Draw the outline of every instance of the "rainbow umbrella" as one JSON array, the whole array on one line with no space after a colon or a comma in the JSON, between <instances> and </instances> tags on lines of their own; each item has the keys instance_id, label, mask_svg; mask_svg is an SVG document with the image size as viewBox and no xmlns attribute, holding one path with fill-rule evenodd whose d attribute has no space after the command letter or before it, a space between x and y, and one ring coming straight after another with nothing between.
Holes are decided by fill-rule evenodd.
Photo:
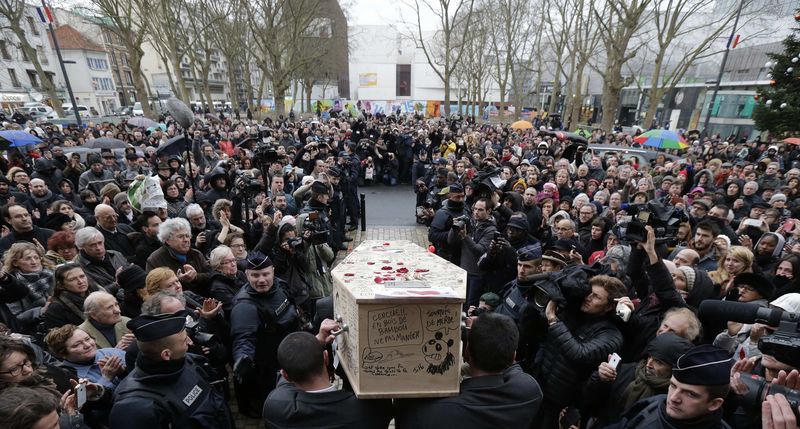
<instances>
[{"instance_id":1,"label":"rainbow umbrella","mask_svg":"<svg viewBox=\"0 0 800 429\"><path fill-rule=\"evenodd\" d=\"M643 145L643 146L654 147L664 149L686 149L690 146L686 142L685 138L672 130L655 129L646 132L634 138L634 141Z\"/></svg>"}]
</instances>

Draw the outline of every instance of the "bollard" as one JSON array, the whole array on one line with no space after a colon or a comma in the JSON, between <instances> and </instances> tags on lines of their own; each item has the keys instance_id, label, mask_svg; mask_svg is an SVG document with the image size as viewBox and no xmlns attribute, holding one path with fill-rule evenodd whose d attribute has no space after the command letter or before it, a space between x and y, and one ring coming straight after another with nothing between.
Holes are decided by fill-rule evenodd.
<instances>
[{"instance_id":1,"label":"bollard","mask_svg":"<svg viewBox=\"0 0 800 429\"><path fill-rule=\"evenodd\" d=\"M366 218L365 199L365 195L364 193L360 193L360 214L361 230L362 232L366 231Z\"/></svg>"}]
</instances>

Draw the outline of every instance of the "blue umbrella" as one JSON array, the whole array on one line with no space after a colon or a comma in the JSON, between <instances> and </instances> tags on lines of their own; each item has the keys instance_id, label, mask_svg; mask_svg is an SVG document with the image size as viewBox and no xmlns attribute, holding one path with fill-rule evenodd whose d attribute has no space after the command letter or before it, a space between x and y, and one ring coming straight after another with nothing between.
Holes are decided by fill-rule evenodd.
<instances>
[{"instance_id":1,"label":"blue umbrella","mask_svg":"<svg viewBox=\"0 0 800 429\"><path fill-rule=\"evenodd\" d=\"M0 145L7 147L19 147L38 144L42 142L42 140L36 136L27 132L16 130L4 130L0 132L0 137L4 141L0 141Z\"/></svg>"}]
</instances>

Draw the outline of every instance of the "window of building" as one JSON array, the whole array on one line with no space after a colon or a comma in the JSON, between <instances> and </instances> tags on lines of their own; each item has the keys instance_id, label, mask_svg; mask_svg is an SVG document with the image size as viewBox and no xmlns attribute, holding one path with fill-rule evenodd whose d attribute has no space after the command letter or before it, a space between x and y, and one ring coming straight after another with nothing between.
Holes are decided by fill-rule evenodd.
<instances>
[{"instance_id":1,"label":"window of building","mask_svg":"<svg viewBox=\"0 0 800 429\"><path fill-rule=\"evenodd\" d=\"M129 85L133 85L133 82L132 75L130 71L125 71L125 75L127 84Z\"/></svg>"},{"instance_id":2,"label":"window of building","mask_svg":"<svg viewBox=\"0 0 800 429\"><path fill-rule=\"evenodd\" d=\"M32 87L37 88L41 87L40 86L38 77L35 71L31 70L26 70L27 75Z\"/></svg>"},{"instance_id":3,"label":"window of building","mask_svg":"<svg viewBox=\"0 0 800 429\"><path fill-rule=\"evenodd\" d=\"M406 97L411 96L411 87L410 83L411 77L411 66L407 64L398 64L396 67L396 96L401 97L405 96Z\"/></svg>"},{"instance_id":4,"label":"window of building","mask_svg":"<svg viewBox=\"0 0 800 429\"><path fill-rule=\"evenodd\" d=\"M21 87L21 85L17 77L17 75L15 69L8 69L9 76L13 86L19 88L17 87Z\"/></svg>"},{"instance_id":5,"label":"window of building","mask_svg":"<svg viewBox=\"0 0 800 429\"><path fill-rule=\"evenodd\" d=\"M25 49L22 49L21 47L20 52L21 52L23 61L27 62L31 61L30 60Z\"/></svg>"},{"instance_id":6,"label":"window of building","mask_svg":"<svg viewBox=\"0 0 800 429\"><path fill-rule=\"evenodd\" d=\"M90 69L99 70L106 70L109 68L108 65L108 61L105 59L87 57L87 62Z\"/></svg>"},{"instance_id":7,"label":"window of building","mask_svg":"<svg viewBox=\"0 0 800 429\"><path fill-rule=\"evenodd\" d=\"M6 40L0 40L0 55L2 55L2 58L6 60L10 60L11 58L8 48L8 44Z\"/></svg>"},{"instance_id":8,"label":"window of building","mask_svg":"<svg viewBox=\"0 0 800 429\"><path fill-rule=\"evenodd\" d=\"M97 90L110 91L115 89L112 79L108 78L104 78L92 77L92 84L94 89Z\"/></svg>"},{"instance_id":9,"label":"window of building","mask_svg":"<svg viewBox=\"0 0 800 429\"><path fill-rule=\"evenodd\" d=\"M121 61L122 65L127 67L129 64L128 59L126 54L122 54L121 57Z\"/></svg>"},{"instance_id":10,"label":"window of building","mask_svg":"<svg viewBox=\"0 0 800 429\"><path fill-rule=\"evenodd\" d=\"M45 53L43 46L37 44L36 48L38 57L41 64L45 65L49 64L49 60L46 54Z\"/></svg>"},{"instance_id":11,"label":"window of building","mask_svg":"<svg viewBox=\"0 0 800 429\"><path fill-rule=\"evenodd\" d=\"M28 16L26 18L30 28L33 34L38 36L40 33L37 25L33 18L34 17Z\"/></svg>"}]
</instances>

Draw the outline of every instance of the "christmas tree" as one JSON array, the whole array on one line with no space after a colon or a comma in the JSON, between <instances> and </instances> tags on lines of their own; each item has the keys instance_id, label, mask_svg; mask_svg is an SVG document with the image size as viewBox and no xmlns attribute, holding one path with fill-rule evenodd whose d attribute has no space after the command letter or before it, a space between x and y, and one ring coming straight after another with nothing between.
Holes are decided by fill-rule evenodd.
<instances>
[{"instance_id":1,"label":"christmas tree","mask_svg":"<svg viewBox=\"0 0 800 429\"><path fill-rule=\"evenodd\" d=\"M800 137L800 27L788 37L783 42L784 52L768 54L770 60L765 67L771 71L767 76L770 81L770 86L759 90L755 97L758 103L752 115L758 130L767 131L779 138L792 137ZM795 14L795 20L800 22L800 9Z\"/></svg>"}]
</instances>

